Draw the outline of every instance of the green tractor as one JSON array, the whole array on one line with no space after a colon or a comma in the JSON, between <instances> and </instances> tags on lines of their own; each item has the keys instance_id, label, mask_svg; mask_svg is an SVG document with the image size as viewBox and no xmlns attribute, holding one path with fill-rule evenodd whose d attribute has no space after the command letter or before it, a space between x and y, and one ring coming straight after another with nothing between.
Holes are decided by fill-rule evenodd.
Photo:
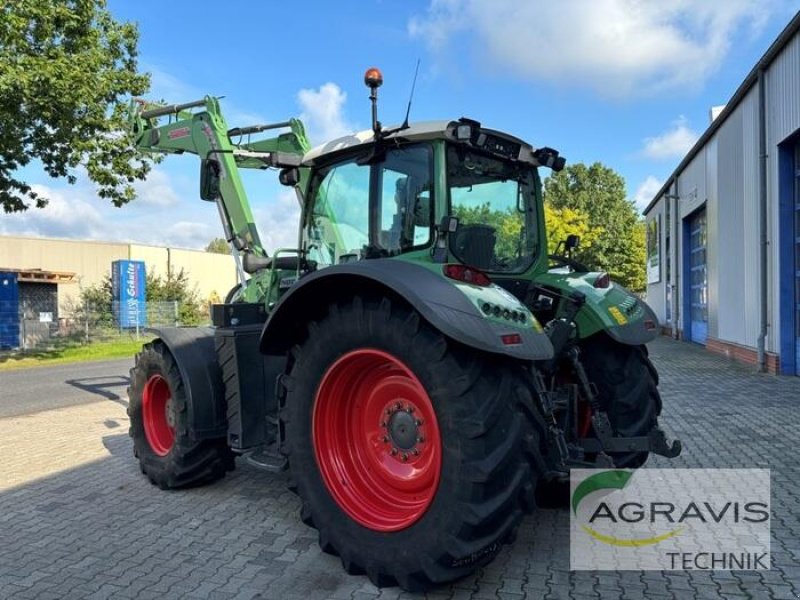
<instances>
[{"instance_id":1,"label":"green tractor","mask_svg":"<svg viewBox=\"0 0 800 600\"><path fill-rule=\"evenodd\" d=\"M376 120L380 71L370 68L365 77L372 103L372 128L310 149L300 120L229 129L213 96L182 105L133 103L131 120L140 150L164 153L192 152L201 158L200 197L216 205L242 281L212 313L214 327L160 329L137 357L129 388L131 434L143 474L162 489L208 484L224 476L238 456L269 472L289 471L290 485L301 498L303 522L317 529L322 550L339 555L347 573L364 573L376 584L419 590L457 579L488 563L513 536L524 514L563 495L571 467L639 467L651 452L670 457L680 453L680 442L668 443L656 420L661 410L657 375L644 346L657 335L657 318L646 304L599 272L588 272L568 256L577 239L567 239L565 256L548 256L539 167L561 170L565 161L554 149L540 148L466 118L385 128ZM301 209L297 246L268 253L262 246L240 178L239 168L278 169L280 182L295 189ZM280 127L276 137L252 140L254 135Z\"/></svg>"}]
</instances>

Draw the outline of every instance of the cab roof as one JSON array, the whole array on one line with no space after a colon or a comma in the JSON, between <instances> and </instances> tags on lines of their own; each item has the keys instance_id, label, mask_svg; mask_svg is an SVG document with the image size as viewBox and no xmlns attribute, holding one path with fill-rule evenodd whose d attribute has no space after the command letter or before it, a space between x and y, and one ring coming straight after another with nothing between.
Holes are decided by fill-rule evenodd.
<instances>
[{"instance_id":1,"label":"cab roof","mask_svg":"<svg viewBox=\"0 0 800 600\"><path fill-rule=\"evenodd\" d=\"M359 146L365 146L375 141L374 132L370 129L349 134L335 139L313 148L303 156L303 164L310 165L325 156L355 148ZM411 141L439 138L443 136L448 126L453 121L439 120L437 121L427 121L411 124L406 128L389 134L383 138L387 140L400 138ZM396 125L384 128L386 132L400 127Z\"/></svg>"}]
</instances>

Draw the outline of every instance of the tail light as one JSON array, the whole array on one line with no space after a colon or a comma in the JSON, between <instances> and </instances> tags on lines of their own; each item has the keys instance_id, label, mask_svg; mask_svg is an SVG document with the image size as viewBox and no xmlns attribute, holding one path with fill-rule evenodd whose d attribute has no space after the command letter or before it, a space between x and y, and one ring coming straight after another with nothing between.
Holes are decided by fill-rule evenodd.
<instances>
[{"instance_id":1,"label":"tail light","mask_svg":"<svg viewBox=\"0 0 800 600\"><path fill-rule=\"evenodd\" d=\"M491 280L486 274L479 270L465 265L457 264L447 264L443 266L443 274L447 277L455 280L480 286L487 286L491 285Z\"/></svg>"},{"instance_id":2,"label":"tail light","mask_svg":"<svg viewBox=\"0 0 800 600\"><path fill-rule=\"evenodd\" d=\"M596 278L593 284L593 287L603 289L610 287L610 277L607 272L603 272Z\"/></svg>"},{"instance_id":3,"label":"tail light","mask_svg":"<svg viewBox=\"0 0 800 600\"><path fill-rule=\"evenodd\" d=\"M522 344L522 338L520 334L516 333L509 334L504 334L500 336L501 340L504 345L518 345Z\"/></svg>"}]
</instances>

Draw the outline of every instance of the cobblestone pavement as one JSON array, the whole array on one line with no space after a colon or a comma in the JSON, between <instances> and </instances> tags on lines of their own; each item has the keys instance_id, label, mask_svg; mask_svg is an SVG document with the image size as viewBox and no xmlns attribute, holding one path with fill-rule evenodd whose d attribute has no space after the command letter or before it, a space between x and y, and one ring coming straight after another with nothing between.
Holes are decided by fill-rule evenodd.
<instances>
[{"instance_id":1,"label":"cobblestone pavement","mask_svg":"<svg viewBox=\"0 0 800 600\"><path fill-rule=\"evenodd\" d=\"M74 599L99 598L208 598L325 599L412 598L396 588L377 589L364 577L346 576L336 558L320 553L314 532L299 521L297 498L286 489L286 477L260 473L243 463L225 480L203 489L164 493L147 483L132 455L123 405L105 400L95 403L0 420L0 598ZM796 440L800 425L800 379L759 375L695 347L663 339L652 344L651 353L661 373L665 428L684 440L684 453L677 461L653 460L649 466L722 467L768 467L772 469L773 570L757 572L568 572L568 512L544 509L525 520L515 543L503 551L493 563L471 577L429 594L428 598L479 599L564 598L800 598L800 472Z\"/></svg>"}]
</instances>

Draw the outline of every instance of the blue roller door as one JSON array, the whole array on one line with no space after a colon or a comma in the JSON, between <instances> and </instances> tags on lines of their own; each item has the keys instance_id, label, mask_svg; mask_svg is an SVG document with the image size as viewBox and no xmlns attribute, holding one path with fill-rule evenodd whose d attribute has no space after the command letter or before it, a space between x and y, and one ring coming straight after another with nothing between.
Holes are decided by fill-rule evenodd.
<instances>
[{"instance_id":1,"label":"blue roller door","mask_svg":"<svg viewBox=\"0 0 800 600\"><path fill-rule=\"evenodd\" d=\"M702 209L690 217L688 225L689 241L689 267L690 341L703 345L707 342L708 328L708 302L707 293L708 289L707 274L707 229L706 210Z\"/></svg>"},{"instance_id":2,"label":"blue roller door","mask_svg":"<svg viewBox=\"0 0 800 600\"><path fill-rule=\"evenodd\" d=\"M795 330L795 345L796 349L795 354L795 374L800 375L800 143L795 144L794 185L794 261L795 291L795 316L794 320Z\"/></svg>"},{"instance_id":3,"label":"blue roller door","mask_svg":"<svg viewBox=\"0 0 800 600\"><path fill-rule=\"evenodd\" d=\"M19 325L20 321L19 316L19 297L17 279L16 273L0 272L0 349L19 348Z\"/></svg>"}]
</instances>

